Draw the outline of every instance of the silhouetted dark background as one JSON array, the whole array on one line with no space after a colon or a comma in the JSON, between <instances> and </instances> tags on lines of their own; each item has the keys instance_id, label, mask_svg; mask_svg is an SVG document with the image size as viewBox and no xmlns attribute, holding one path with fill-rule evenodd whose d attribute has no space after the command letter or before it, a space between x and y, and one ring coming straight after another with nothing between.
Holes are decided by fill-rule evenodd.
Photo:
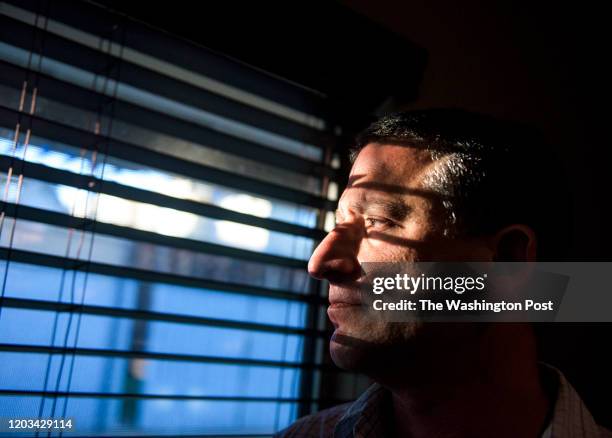
<instances>
[{"instance_id":1,"label":"silhouetted dark background","mask_svg":"<svg viewBox=\"0 0 612 438\"><path fill-rule=\"evenodd\" d=\"M398 2L394 0L325 2L208 2L198 5L190 2L152 3L146 4L104 0L103 4L293 81L326 93L337 102L337 121L348 127L347 142L352 131L361 128L369 118L399 109L454 106L460 107L526 123L541 130L565 163L572 192L566 197L574 206L574 231L566 237L574 260L610 260L609 204L610 200L609 82L611 77L607 62L609 56L608 15L595 2L454 2L447 0ZM611 361L608 356L612 327L607 324L559 324L542 328L542 357L561 368L576 387L600 422L612 427L609 398L612 391Z\"/></svg>"}]
</instances>

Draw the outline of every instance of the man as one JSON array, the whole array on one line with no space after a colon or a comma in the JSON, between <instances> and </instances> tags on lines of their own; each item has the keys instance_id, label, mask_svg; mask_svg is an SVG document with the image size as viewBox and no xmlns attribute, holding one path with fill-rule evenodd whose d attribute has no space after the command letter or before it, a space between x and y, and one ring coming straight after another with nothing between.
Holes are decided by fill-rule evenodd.
<instances>
[{"instance_id":1,"label":"man","mask_svg":"<svg viewBox=\"0 0 612 438\"><path fill-rule=\"evenodd\" d=\"M567 241L563 219L570 216L559 210L569 205L565 191L550 171L557 168L544 153L533 133L458 109L398 113L378 120L358 136L348 183L339 201L335 227L314 251L308 266L311 276L330 282L328 315L335 329L330 344L331 358L342 369L364 373L376 382L358 400L301 419L278 435L285 437L475 437L600 437L611 435L599 428L570 384L559 371L537 362L534 334L531 325L519 323L443 323L425 322L385 323L367 318L357 288L363 275L362 262L470 261L531 261L556 258Z\"/></svg>"}]
</instances>

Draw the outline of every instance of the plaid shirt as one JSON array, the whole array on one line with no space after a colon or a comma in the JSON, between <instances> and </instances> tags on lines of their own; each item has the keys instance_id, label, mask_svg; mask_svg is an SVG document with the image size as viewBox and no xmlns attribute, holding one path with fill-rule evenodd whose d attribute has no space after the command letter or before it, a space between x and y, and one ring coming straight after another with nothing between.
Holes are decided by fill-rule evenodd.
<instances>
[{"instance_id":1,"label":"plaid shirt","mask_svg":"<svg viewBox=\"0 0 612 438\"><path fill-rule=\"evenodd\" d=\"M301 418L292 425L274 436L281 438L309 438L314 437L325 438L329 437L338 438L382 438L391 436L389 431L391 406L391 400L388 391L378 384L373 384L354 402L334 407L312 415ZM544 377L555 382L557 387L557 397L554 407L552 418L541 438L612 438L612 432L598 426L575 390L559 370L547 365L543 365Z\"/></svg>"}]
</instances>

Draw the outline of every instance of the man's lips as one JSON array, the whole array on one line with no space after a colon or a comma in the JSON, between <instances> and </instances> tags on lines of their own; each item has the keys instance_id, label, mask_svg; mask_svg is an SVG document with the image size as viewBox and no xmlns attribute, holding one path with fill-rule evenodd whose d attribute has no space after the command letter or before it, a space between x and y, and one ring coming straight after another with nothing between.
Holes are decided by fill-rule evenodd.
<instances>
[{"instance_id":1,"label":"man's lips","mask_svg":"<svg viewBox=\"0 0 612 438\"><path fill-rule=\"evenodd\" d=\"M327 309L327 314L335 329L338 329L339 326L345 322L356 309L361 306L361 303L355 300L346 300L330 299L330 304Z\"/></svg>"},{"instance_id":2,"label":"man's lips","mask_svg":"<svg viewBox=\"0 0 612 438\"><path fill-rule=\"evenodd\" d=\"M340 302L333 302L327 307L330 309L334 309L348 307L359 306L362 304L358 303Z\"/></svg>"},{"instance_id":3,"label":"man's lips","mask_svg":"<svg viewBox=\"0 0 612 438\"><path fill-rule=\"evenodd\" d=\"M335 328L338 329L339 325L346 323L351 317L356 308L362 306L362 303L360 291L358 287L340 287L336 285L331 285L329 292L329 305L327 309L327 314Z\"/></svg>"},{"instance_id":4,"label":"man's lips","mask_svg":"<svg viewBox=\"0 0 612 438\"><path fill-rule=\"evenodd\" d=\"M362 304L362 300L360 298L360 294L358 291L350 290L346 290L330 289L329 294L329 298L330 308L335 307L358 306Z\"/></svg>"}]
</instances>

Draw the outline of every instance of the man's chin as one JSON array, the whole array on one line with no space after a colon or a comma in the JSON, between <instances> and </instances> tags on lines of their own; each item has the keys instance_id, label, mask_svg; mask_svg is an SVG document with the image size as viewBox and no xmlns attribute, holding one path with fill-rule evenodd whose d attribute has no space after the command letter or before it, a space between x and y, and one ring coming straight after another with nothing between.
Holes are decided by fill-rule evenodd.
<instances>
[{"instance_id":1,"label":"man's chin","mask_svg":"<svg viewBox=\"0 0 612 438\"><path fill-rule=\"evenodd\" d=\"M349 371L356 371L366 373L380 367L379 356L382 348L378 344L352 336L340 333L336 329L330 341L330 354L333 361L339 368Z\"/></svg>"},{"instance_id":2,"label":"man's chin","mask_svg":"<svg viewBox=\"0 0 612 438\"><path fill-rule=\"evenodd\" d=\"M330 341L330 354L333 361L337 366L343 369L373 375L377 374L381 369L398 364L407 360L412 361L415 357L415 351L418 335L422 326L420 322L385 325L372 325L349 331L337 327Z\"/></svg>"}]
</instances>

